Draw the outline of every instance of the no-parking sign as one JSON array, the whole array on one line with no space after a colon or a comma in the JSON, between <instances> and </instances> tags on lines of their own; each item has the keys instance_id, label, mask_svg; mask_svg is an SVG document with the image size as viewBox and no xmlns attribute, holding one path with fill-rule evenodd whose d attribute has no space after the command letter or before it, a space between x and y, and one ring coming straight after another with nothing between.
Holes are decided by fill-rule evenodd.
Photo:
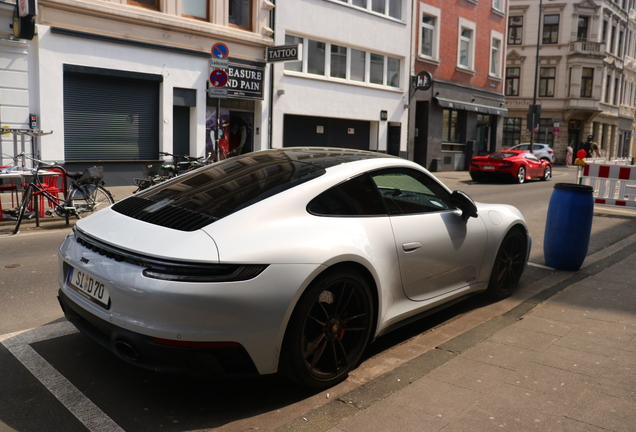
<instances>
[{"instance_id":1,"label":"no-parking sign","mask_svg":"<svg viewBox=\"0 0 636 432\"><path fill-rule=\"evenodd\" d=\"M225 87L228 81L228 75L226 71L219 69L215 69L210 75L210 82L213 86L218 88L221 87Z\"/></svg>"}]
</instances>

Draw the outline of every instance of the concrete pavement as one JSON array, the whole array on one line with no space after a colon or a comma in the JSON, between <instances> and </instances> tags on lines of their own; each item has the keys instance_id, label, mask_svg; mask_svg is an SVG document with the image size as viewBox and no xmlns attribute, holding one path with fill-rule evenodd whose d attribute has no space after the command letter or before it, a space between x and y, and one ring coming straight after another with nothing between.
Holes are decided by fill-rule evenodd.
<instances>
[{"instance_id":1,"label":"concrete pavement","mask_svg":"<svg viewBox=\"0 0 636 432\"><path fill-rule=\"evenodd\" d=\"M577 432L636 431L636 271L636 236L632 236L586 259L582 269L576 272L557 271L516 293L512 298L493 305L508 311L465 332L443 340L433 348L392 370L280 427L275 431L348 432L407 432L412 431L475 432L500 430ZM446 333L443 325L436 333Z\"/></svg>"}]
</instances>

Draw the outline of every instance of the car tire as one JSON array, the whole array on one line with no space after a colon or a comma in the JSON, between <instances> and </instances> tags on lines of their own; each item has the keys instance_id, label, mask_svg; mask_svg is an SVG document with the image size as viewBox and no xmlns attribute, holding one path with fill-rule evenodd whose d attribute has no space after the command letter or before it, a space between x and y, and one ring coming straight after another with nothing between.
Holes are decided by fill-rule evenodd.
<instances>
[{"instance_id":1,"label":"car tire","mask_svg":"<svg viewBox=\"0 0 636 432\"><path fill-rule=\"evenodd\" d=\"M526 170L524 166L520 166L517 173L516 180L517 183L520 184L524 183L526 179Z\"/></svg>"},{"instance_id":2,"label":"car tire","mask_svg":"<svg viewBox=\"0 0 636 432\"><path fill-rule=\"evenodd\" d=\"M370 339L374 322L374 308L370 287L367 281L355 271L344 269L327 272L314 281L300 298L289 321L284 339L279 366L279 373L304 386L319 389L331 387L346 379L350 371L356 367Z\"/></svg>"},{"instance_id":3,"label":"car tire","mask_svg":"<svg viewBox=\"0 0 636 432\"><path fill-rule=\"evenodd\" d=\"M525 267L525 262L527 251L527 240L526 236L521 229L515 228L510 231L504 238L499 248L493 267L486 294L492 298L499 300L506 298L511 295L517 286Z\"/></svg>"},{"instance_id":4,"label":"car tire","mask_svg":"<svg viewBox=\"0 0 636 432\"><path fill-rule=\"evenodd\" d=\"M543 176L540 178L542 181L546 181L550 180L551 176L551 167L546 165Z\"/></svg>"},{"instance_id":5,"label":"car tire","mask_svg":"<svg viewBox=\"0 0 636 432\"><path fill-rule=\"evenodd\" d=\"M473 172L471 170L470 175L471 179L474 181L480 181L482 180L482 176L481 173Z\"/></svg>"}]
</instances>

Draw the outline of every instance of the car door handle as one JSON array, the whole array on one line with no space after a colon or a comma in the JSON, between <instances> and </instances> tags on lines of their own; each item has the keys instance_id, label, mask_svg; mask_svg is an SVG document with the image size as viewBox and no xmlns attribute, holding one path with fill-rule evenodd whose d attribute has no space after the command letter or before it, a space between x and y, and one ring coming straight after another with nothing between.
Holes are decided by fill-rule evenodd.
<instances>
[{"instance_id":1,"label":"car door handle","mask_svg":"<svg viewBox=\"0 0 636 432\"><path fill-rule=\"evenodd\" d=\"M410 242L402 245L403 249L405 252L409 252L417 249L422 247L423 246L422 243L418 242Z\"/></svg>"}]
</instances>

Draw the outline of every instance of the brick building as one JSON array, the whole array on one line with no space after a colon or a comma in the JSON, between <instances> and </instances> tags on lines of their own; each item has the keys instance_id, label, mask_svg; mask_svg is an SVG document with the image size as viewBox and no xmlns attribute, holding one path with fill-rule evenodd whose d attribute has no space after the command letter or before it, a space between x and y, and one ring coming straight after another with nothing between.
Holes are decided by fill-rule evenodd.
<instances>
[{"instance_id":1,"label":"brick building","mask_svg":"<svg viewBox=\"0 0 636 432\"><path fill-rule=\"evenodd\" d=\"M505 53L505 40L508 0L467 0L452 2L441 0L419 0L414 3L414 20L412 64L413 76L426 70L433 76L433 84L429 90L413 89L410 96L409 158L433 170L464 170L468 159L474 154L491 152L501 146L503 119L505 115L503 88L503 76Z\"/></svg>"}]
</instances>

